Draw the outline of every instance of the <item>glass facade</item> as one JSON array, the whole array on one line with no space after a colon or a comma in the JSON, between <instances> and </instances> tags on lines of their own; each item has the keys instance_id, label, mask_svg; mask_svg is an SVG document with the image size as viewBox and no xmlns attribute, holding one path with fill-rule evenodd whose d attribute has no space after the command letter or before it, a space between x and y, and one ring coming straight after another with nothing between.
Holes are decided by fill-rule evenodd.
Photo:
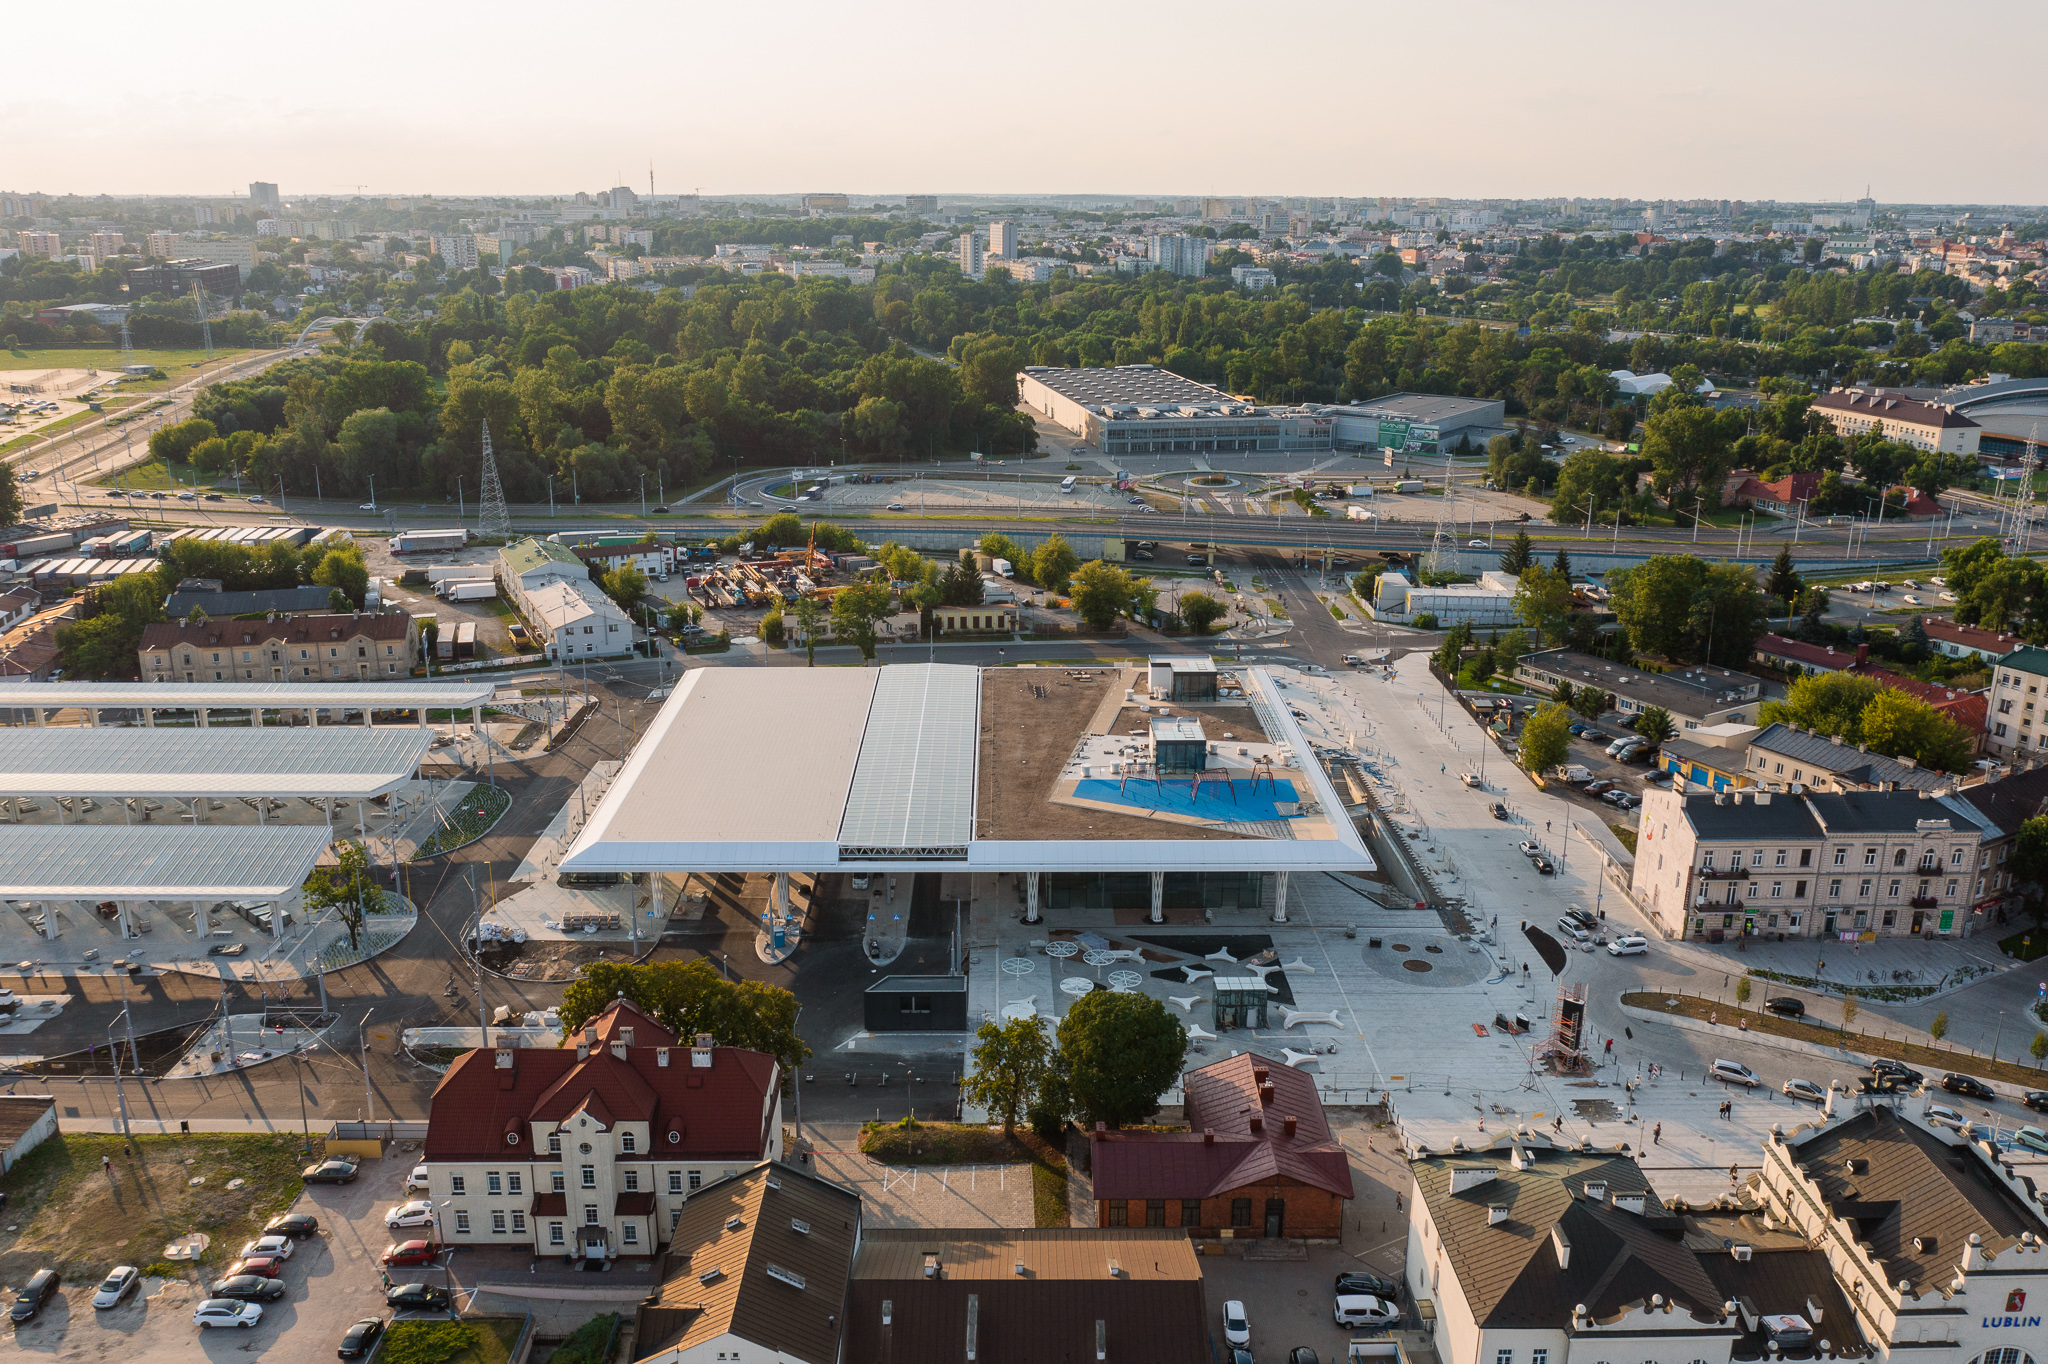
<instances>
[{"instance_id":1,"label":"glass facade","mask_svg":"<svg viewBox=\"0 0 2048 1364\"><path fill-rule=\"evenodd\" d=\"M1141 871L1114 873L1047 873L1042 880L1045 905L1052 909L1151 909L1151 873ZM1164 875L1163 906L1172 909L1228 908L1255 909L1263 905L1263 872L1170 872Z\"/></svg>"}]
</instances>

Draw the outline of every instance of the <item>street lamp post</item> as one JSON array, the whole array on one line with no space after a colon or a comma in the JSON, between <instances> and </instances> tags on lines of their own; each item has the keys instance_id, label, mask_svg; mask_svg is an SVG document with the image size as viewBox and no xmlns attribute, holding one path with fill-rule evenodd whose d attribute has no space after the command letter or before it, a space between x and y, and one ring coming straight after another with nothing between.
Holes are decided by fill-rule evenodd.
<instances>
[{"instance_id":1,"label":"street lamp post","mask_svg":"<svg viewBox=\"0 0 2048 1364\"><path fill-rule=\"evenodd\" d=\"M117 1099L122 1130L125 1139L132 1139L121 1073L120 1058L114 1036L115 1025L127 1017L128 1011L124 1008L121 1016L108 1025L109 1049L117 1085Z\"/></svg>"},{"instance_id":2,"label":"street lamp post","mask_svg":"<svg viewBox=\"0 0 2048 1364\"><path fill-rule=\"evenodd\" d=\"M366 1025L374 1009L365 1012L359 1024L359 1045L365 1085L365 1121L374 1121L374 1103L367 1057L367 1048Z\"/></svg>"}]
</instances>

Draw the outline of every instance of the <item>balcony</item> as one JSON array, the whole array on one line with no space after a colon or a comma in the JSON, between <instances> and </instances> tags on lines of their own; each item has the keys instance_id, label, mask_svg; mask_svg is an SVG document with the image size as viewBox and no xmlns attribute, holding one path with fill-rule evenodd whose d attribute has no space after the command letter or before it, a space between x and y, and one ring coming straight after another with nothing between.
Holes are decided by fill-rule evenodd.
<instances>
[{"instance_id":1,"label":"balcony","mask_svg":"<svg viewBox=\"0 0 2048 1364\"><path fill-rule=\"evenodd\" d=\"M1696 869L1696 875L1703 879L1747 879L1751 873L1746 869L1737 867L1725 868L1704 867Z\"/></svg>"},{"instance_id":2,"label":"balcony","mask_svg":"<svg viewBox=\"0 0 2048 1364\"><path fill-rule=\"evenodd\" d=\"M1926 910L1936 908L1938 904L1938 897L1930 896L1915 896L1909 902L1912 908L1919 910Z\"/></svg>"}]
</instances>

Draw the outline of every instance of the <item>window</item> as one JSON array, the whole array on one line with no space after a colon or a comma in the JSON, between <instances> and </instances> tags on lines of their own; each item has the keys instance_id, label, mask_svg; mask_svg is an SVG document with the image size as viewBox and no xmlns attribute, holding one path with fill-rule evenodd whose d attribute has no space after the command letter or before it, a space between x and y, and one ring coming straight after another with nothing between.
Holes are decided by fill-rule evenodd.
<instances>
[{"instance_id":1,"label":"window","mask_svg":"<svg viewBox=\"0 0 2048 1364\"><path fill-rule=\"evenodd\" d=\"M523 1175L518 1172L508 1172L507 1177L508 1192L513 1195L517 1195L523 1193Z\"/></svg>"},{"instance_id":2,"label":"window","mask_svg":"<svg viewBox=\"0 0 2048 1364\"><path fill-rule=\"evenodd\" d=\"M631 1169L623 1171L624 1189L629 1192L637 1192L639 1187L639 1171Z\"/></svg>"},{"instance_id":3,"label":"window","mask_svg":"<svg viewBox=\"0 0 2048 1364\"><path fill-rule=\"evenodd\" d=\"M1702 867L1706 870L1712 870L1714 866L1715 853L1711 850L1706 850L1703 855Z\"/></svg>"},{"instance_id":4,"label":"window","mask_svg":"<svg viewBox=\"0 0 2048 1364\"><path fill-rule=\"evenodd\" d=\"M1496 1364L1513 1364L1514 1352L1509 1348L1497 1349L1496 1358Z\"/></svg>"},{"instance_id":5,"label":"window","mask_svg":"<svg viewBox=\"0 0 2048 1364\"><path fill-rule=\"evenodd\" d=\"M1184 1227L1194 1227L1200 1225L1202 1218L1202 1205L1199 1199L1182 1200L1180 1225Z\"/></svg>"},{"instance_id":6,"label":"window","mask_svg":"<svg viewBox=\"0 0 2048 1364\"><path fill-rule=\"evenodd\" d=\"M1251 1223L1251 1200L1247 1198L1232 1199L1231 1210L1231 1224L1233 1228L1249 1227Z\"/></svg>"},{"instance_id":7,"label":"window","mask_svg":"<svg viewBox=\"0 0 2048 1364\"><path fill-rule=\"evenodd\" d=\"M1951 878L1946 883L1946 896L1952 898L1957 894L1958 880Z\"/></svg>"},{"instance_id":8,"label":"window","mask_svg":"<svg viewBox=\"0 0 2048 1364\"><path fill-rule=\"evenodd\" d=\"M598 1225L599 1221L597 1205L587 1203L584 1207L584 1225Z\"/></svg>"},{"instance_id":9,"label":"window","mask_svg":"<svg viewBox=\"0 0 2048 1364\"><path fill-rule=\"evenodd\" d=\"M638 1222L628 1222L623 1225L622 1232L623 1243L629 1245L638 1244Z\"/></svg>"},{"instance_id":10,"label":"window","mask_svg":"<svg viewBox=\"0 0 2048 1364\"><path fill-rule=\"evenodd\" d=\"M1860 887L1858 895L1859 899L1869 897L1872 893L1873 886L1874 882L1869 878L1865 878L1860 881Z\"/></svg>"},{"instance_id":11,"label":"window","mask_svg":"<svg viewBox=\"0 0 2048 1364\"><path fill-rule=\"evenodd\" d=\"M1889 898L1895 899L1900 897L1902 883L1900 880L1895 878L1889 883Z\"/></svg>"},{"instance_id":12,"label":"window","mask_svg":"<svg viewBox=\"0 0 2048 1364\"><path fill-rule=\"evenodd\" d=\"M557 1169L551 1172L551 1191L557 1193L565 1192L565 1172Z\"/></svg>"},{"instance_id":13,"label":"window","mask_svg":"<svg viewBox=\"0 0 2048 1364\"><path fill-rule=\"evenodd\" d=\"M1965 851L1964 846L1958 845L1951 850L1950 863L1951 867L1960 867L1964 865Z\"/></svg>"},{"instance_id":14,"label":"window","mask_svg":"<svg viewBox=\"0 0 2048 1364\"><path fill-rule=\"evenodd\" d=\"M1784 849L1778 849L1775 854L1774 866L1779 867L1787 866L1788 850Z\"/></svg>"},{"instance_id":15,"label":"window","mask_svg":"<svg viewBox=\"0 0 2048 1364\"><path fill-rule=\"evenodd\" d=\"M1798 865L1802 868L1810 867L1812 863L1812 848L1800 850L1799 862Z\"/></svg>"},{"instance_id":16,"label":"window","mask_svg":"<svg viewBox=\"0 0 2048 1364\"><path fill-rule=\"evenodd\" d=\"M1127 1203L1123 1200L1106 1200L1105 1205L1107 1220L1107 1225L1113 1227L1128 1227Z\"/></svg>"},{"instance_id":17,"label":"window","mask_svg":"<svg viewBox=\"0 0 2048 1364\"><path fill-rule=\"evenodd\" d=\"M548 1240L550 1245L559 1246L565 1244L564 1224L560 1222L550 1222L549 1227L549 1235Z\"/></svg>"},{"instance_id":18,"label":"window","mask_svg":"<svg viewBox=\"0 0 2048 1364\"><path fill-rule=\"evenodd\" d=\"M581 1169L581 1187L588 1189L596 1187L595 1167L590 1165L583 1165Z\"/></svg>"},{"instance_id":19,"label":"window","mask_svg":"<svg viewBox=\"0 0 2048 1364\"><path fill-rule=\"evenodd\" d=\"M1844 866L1846 861L1847 849L1839 847L1834 850L1833 865L1837 867Z\"/></svg>"},{"instance_id":20,"label":"window","mask_svg":"<svg viewBox=\"0 0 2048 1364\"><path fill-rule=\"evenodd\" d=\"M621 1134L622 1150L627 1153L635 1153L637 1148L637 1139L635 1133L628 1131Z\"/></svg>"},{"instance_id":21,"label":"window","mask_svg":"<svg viewBox=\"0 0 2048 1364\"><path fill-rule=\"evenodd\" d=\"M549 1133L548 1142L548 1154L560 1155L561 1151L561 1133L558 1129Z\"/></svg>"},{"instance_id":22,"label":"window","mask_svg":"<svg viewBox=\"0 0 2048 1364\"><path fill-rule=\"evenodd\" d=\"M505 1213L501 1210L493 1210L491 1214L492 1220L492 1233L501 1235L507 1231L507 1225Z\"/></svg>"},{"instance_id":23,"label":"window","mask_svg":"<svg viewBox=\"0 0 2048 1364\"><path fill-rule=\"evenodd\" d=\"M1781 881L1773 881L1771 884L1770 898L1783 898L1784 883Z\"/></svg>"},{"instance_id":24,"label":"window","mask_svg":"<svg viewBox=\"0 0 2048 1364\"><path fill-rule=\"evenodd\" d=\"M1867 867L1874 867L1877 863L1877 856L1878 850L1874 847L1867 847L1864 852L1864 865Z\"/></svg>"},{"instance_id":25,"label":"window","mask_svg":"<svg viewBox=\"0 0 2048 1364\"><path fill-rule=\"evenodd\" d=\"M702 1186L702 1172L698 1170L689 1170L687 1174L688 1189L693 1193Z\"/></svg>"},{"instance_id":26,"label":"window","mask_svg":"<svg viewBox=\"0 0 2048 1364\"><path fill-rule=\"evenodd\" d=\"M1864 928L1868 926L1869 910L1858 909L1855 913L1855 920L1854 927L1858 929Z\"/></svg>"},{"instance_id":27,"label":"window","mask_svg":"<svg viewBox=\"0 0 2048 1364\"><path fill-rule=\"evenodd\" d=\"M470 1229L468 1212L464 1210L458 1210L455 1215L455 1230L459 1233L467 1234Z\"/></svg>"},{"instance_id":28,"label":"window","mask_svg":"<svg viewBox=\"0 0 2048 1364\"><path fill-rule=\"evenodd\" d=\"M684 1192L681 1171L671 1169L668 1173L668 1193L672 1195L679 1195Z\"/></svg>"},{"instance_id":29,"label":"window","mask_svg":"<svg viewBox=\"0 0 2048 1364\"><path fill-rule=\"evenodd\" d=\"M1840 878L1830 879L1828 894L1829 898L1840 898L1843 881Z\"/></svg>"},{"instance_id":30,"label":"window","mask_svg":"<svg viewBox=\"0 0 2048 1364\"><path fill-rule=\"evenodd\" d=\"M1807 882L1803 880L1799 880L1795 882L1794 891L1794 899L1804 899L1807 891Z\"/></svg>"},{"instance_id":31,"label":"window","mask_svg":"<svg viewBox=\"0 0 2048 1364\"><path fill-rule=\"evenodd\" d=\"M1548 1364L1548 1350L1540 1347L1532 1350L1531 1364Z\"/></svg>"},{"instance_id":32,"label":"window","mask_svg":"<svg viewBox=\"0 0 2048 1364\"><path fill-rule=\"evenodd\" d=\"M679 1222L682 1211L679 1207L671 1210L670 1216L671 1222L671 1232L673 1233Z\"/></svg>"},{"instance_id":33,"label":"window","mask_svg":"<svg viewBox=\"0 0 2048 1364\"><path fill-rule=\"evenodd\" d=\"M513 1232L522 1234L526 1232L526 1214L522 1211L514 1210L511 1214Z\"/></svg>"},{"instance_id":34,"label":"window","mask_svg":"<svg viewBox=\"0 0 2048 1364\"><path fill-rule=\"evenodd\" d=\"M451 1193L455 1195L464 1195L466 1191L466 1177L460 1174L451 1175Z\"/></svg>"},{"instance_id":35,"label":"window","mask_svg":"<svg viewBox=\"0 0 2048 1364\"><path fill-rule=\"evenodd\" d=\"M486 1186L488 1194L494 1196L501 1195L503 1191L500 1172L493 1171L486 1174Z\"/></svg>"},{"instance_id":36,"label":"window","mask_svg":"<svg viewBox=\"0 0 2048 1364\"><path fill-rule=\"evenodd\" d=\"M1801 915L1798 913L1792 913L1787 916L1788 927L1792 930L1798 930L1801 922Z\"/></svg>"},{"instance_id":37,"label":"window","mask_svg":"<svg viewBox=\"0 0 2048 1364\"><path fill-rule=\"evenodd\" d=\"M1753 867L1762 867L1765 854L1765 850L1761 849L1754 849L1752 853L1750 865Z\"/></svg>"},{"instance_id":38,"label":"window","mask_svg":"<svg viewBox=\"0 0 2048 1364\"><path fill-rule=\"evenodd\" d=\"M1906 850L1903 847L1896 849L1892 865L1895 867L1904 867L1906 860Z\"/></svg>"},{"instance_id":39,"label":"window","mask_svg":"<svg viewBox=\"0 0 2048 1364\"><path fill-rule=\"evenodd\" d=\"M1166 1204L1164 1199L1151 1199L1146 1202L1146 1227L1166 1227L1165 1212Z\"/></svg>"}]
</instances>

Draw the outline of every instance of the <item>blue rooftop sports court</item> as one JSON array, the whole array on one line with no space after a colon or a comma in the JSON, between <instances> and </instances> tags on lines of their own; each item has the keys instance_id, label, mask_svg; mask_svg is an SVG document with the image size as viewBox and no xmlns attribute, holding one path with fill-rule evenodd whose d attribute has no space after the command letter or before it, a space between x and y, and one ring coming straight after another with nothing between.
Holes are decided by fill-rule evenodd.
<instances>
[{"instance_id":1,"label":"blue rooftop sports court","mask_svg":"<svg viewBox=\"0 0 2048 1364\"><path fill-rule=\"evenodd\" d=\"M1295 808L1300 798L1291 781L1261 779L1255 792L1248 781L1226 785L1213 781L1203 781L1198 803L1187 779L1168 778L1156 786L1150 778L1133 778L1125 785L1114 779L1088 778L1079 781L1073 793L1074 798L1138 810L1209 819L1239 820L1273 820L1299 817L1279 812L1279 803Z\"/></svg>"}]
</instances>

